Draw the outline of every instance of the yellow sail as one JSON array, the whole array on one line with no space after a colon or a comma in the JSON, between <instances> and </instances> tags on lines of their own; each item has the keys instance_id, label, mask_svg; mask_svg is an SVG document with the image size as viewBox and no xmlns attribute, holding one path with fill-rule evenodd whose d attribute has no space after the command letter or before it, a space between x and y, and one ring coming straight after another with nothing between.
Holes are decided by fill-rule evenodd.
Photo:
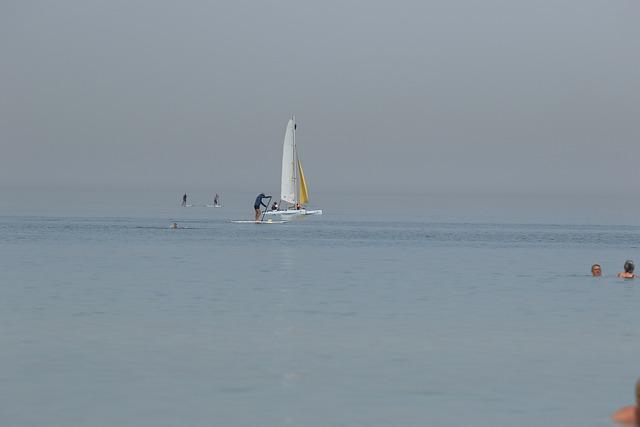
<instances>
[{"instance_id":1,"label":"yellow sail","mask_svg":"<svg viewBox=\"0 0 640 427\"><path fill-rule=\"evenodd\" d=\"M304 204L308 203L308 194L306 182L304 174L300 160L298 158L298 165L299 187L299 203Z\"/></svg>"}]
</instances>

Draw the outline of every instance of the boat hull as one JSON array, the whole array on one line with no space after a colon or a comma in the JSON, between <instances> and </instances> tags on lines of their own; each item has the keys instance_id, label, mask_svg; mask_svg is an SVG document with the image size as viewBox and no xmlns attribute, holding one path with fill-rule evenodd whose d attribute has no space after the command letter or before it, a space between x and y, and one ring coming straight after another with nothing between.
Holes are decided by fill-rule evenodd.
<instances>
[{"instance_id":1,"label":"boat hull","mask_svg":"<svg viewBox=\"0 0 640 427\"><path fill-rule=\"evenodd\" d=\"M232 220L231 223L240 224L283 224L287 222L288 221L280 220L266 219L268 220L261 220L257 221L251 220Z\"/></svg>"},{"instance_id":2,"label":"boat hull","mask_svg":"<svg viewBox=\"0 0 640 427\"><path fill-rule=\"evenodd\" d=\"M305 216L312 215L322 215L324 211L320 210L312 210L300 209L296 210L294 209L285 210L269 211L265 212L265 217L269 216L273 216L285 218L292 218Z\"/></svg>"}]
</instances>

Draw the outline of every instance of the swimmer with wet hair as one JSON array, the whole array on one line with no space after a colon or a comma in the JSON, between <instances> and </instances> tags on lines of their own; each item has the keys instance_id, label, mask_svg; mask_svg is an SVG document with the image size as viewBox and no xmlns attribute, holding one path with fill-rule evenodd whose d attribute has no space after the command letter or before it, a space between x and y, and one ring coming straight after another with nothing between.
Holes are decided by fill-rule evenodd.
<instances>
[{"instance_id":1,"label":"swimmer with wet hair","mask_svg":"<svg viewBox=\"0 0 640 427\"><path fill-rule=\"evenodd\" d=\"M634 273L635 266L633 261L631 260L627 260L624 265L624 272L620 272L617 276L620 278L628 279L632 279L636 277Z\"/></svg>"},{"instance_id":2,"label":"swimmer with wet hair","mask_svg":"<svg viewBox=\"0 0 640 427\"><path fill-rule=\"evenodd\" d=\"M600 265L598 264L594 264L591 268L591 272L593 277L600 277L602 274L602 270Z\"/></svg>"},{"instance_id":3,"label":"swimmer with wet hair","mask_svg":"<svg viewBox=\"0 0 640 427\"><path fill-rule=\"evenodd\" d=\"M620 409L613 413L611 417L612 420L623 425L632 426L636 426L640 425L640 378L636 383L635 391L636 393L636 405L632 406L628 406Z\"/></svg>"}]
</instances>

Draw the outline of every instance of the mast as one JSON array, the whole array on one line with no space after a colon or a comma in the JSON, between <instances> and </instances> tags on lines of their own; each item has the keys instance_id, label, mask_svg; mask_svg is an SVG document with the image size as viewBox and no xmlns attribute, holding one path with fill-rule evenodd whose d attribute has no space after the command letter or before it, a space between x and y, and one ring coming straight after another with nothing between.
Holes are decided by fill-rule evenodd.
<instances>
[{"instance_id":1,"label":"mast","mask_svg":"<svg viewBox=\"0 0 640 427\"><path fill-rule=\"evenodd\" d=\"M297 156L296 137L295 139L297 125L295 119L295 115L292 116L293 124L293 159L292 166L293 170L294 192L294 202L295 200L294 206L298 203L299 199L299 191L297 183L297 172L296 167L298 158Z\"/></svg>"}]
</instances>

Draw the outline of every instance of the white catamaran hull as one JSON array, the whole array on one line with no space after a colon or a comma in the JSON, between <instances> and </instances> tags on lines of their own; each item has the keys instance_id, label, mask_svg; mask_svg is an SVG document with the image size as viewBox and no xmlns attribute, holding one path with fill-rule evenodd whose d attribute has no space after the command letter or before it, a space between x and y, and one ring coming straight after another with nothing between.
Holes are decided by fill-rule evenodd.
<instances>
[{"instance_id":1,"label":"white catamaran hull","mask_svg":"<svg viewBox=\"0 0 640 427\"><path fill-rule=\"evenodd\" d=\"M283 218L289 218L300 217L310 215L322 215L323 211L321 210L311 210L301 209L297 210L292 209L288 210L268 211L264 213L265 217L270 216L279 216Z\"/></svg>"},{"instance_id":2,"label":"white catamaran hull","mask_svg":"<svg viewBox=\"0 0 640 427\"><path fill-rule=\"evenodd\" d=\"M260 220L256 221L252 220L234 220L230 221L233 223L240 224L283 224L287 222L288 221L281 220L277 220L267 219L265 220Z\"/></svg>"}]
</instances>

